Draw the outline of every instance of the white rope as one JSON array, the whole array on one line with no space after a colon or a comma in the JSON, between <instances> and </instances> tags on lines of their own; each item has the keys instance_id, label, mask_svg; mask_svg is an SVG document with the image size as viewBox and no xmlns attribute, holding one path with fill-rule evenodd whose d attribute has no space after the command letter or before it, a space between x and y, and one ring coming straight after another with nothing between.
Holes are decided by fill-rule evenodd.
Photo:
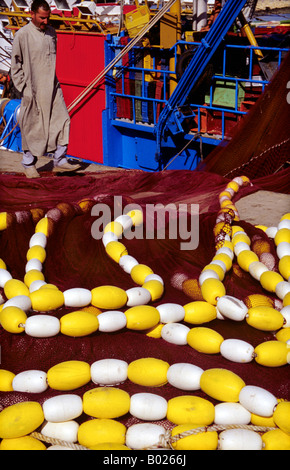
<instances>
[{"instance_id":1,"label":"white rope","mask_svg":"<svg viewBox=\"0 0 290 470\"><path fill-rule=\"evenodd\" d=\"M277 427L270 427L251 425L222 425L212 424L214 425L205 426L191 429L183 432L172 437L172 431L169 429L165 431L165 434L162 434L158 443L149 447L144 448L143 450L157 449L160 448L166 449L170 449L174 450L173 444L182 439L194 435L201 433L214 431L218 432L231 429L242 429L253 430L251 431L262 433L277 429ZM30 436L42 441L43 441L52 445L59 445L70 448L74 450L91 450L83 445L77 444L46 436L38 432L32 432Z\"/></svg>"},{"instance_id":2,"label":"white rope","mask_svg":"<svg viewBox=\"0 0 290 470\"><path fill-rule=\"evenodd\" d=\"M230 177L230 175L238 170L240 171L252 163L257 160L261 157L268 152L272 150L280 147L289 142L290 138L288 138L283 141L268 148L258 155L252 157L246 162L245 162L241 165L229 171L227 174L223 175L225 177ZM286 161L285 161L282 166L286 163L288 162ZM277 171L276 169L275 174Z\"/></svg>"},{"instance_id":3,"label":"white rope","mask_svg":"<svg viewBox=\"0 0 290 470\"><path fill-rule=\"evenodd\" d=\"M277 429L277 427L270 427L250 425L221 425L213 424L213 425L196 428L194 428L172 436L172 430L166 430L165 434L161 435L158 443L149 447L142 449L145 450L156 449L161 448L174 450L173 444L182 439L194 435L201 433L210 432L218 432L227 430L232 429L245 429L260 433L262 433Z\"/></svg>"},{"instance_id":4,"label":"white rope","mask_svg":"<svg viewBox=\"0 0 290 470\"><path fill-rule=\"evenodd\" d=\"M124 55L128 53L143 36L151 29L168 10L177 0L169 0L169 2L150 20L148 24L144 26L137 36L131 41L124 48L105 68L80 94L70 105L68 108L68 112L71 112L77 105L81 101L85 98L101 79L103 79L105 76Z\"/></svg>"},{"instance_id":5,"label":"white rope","mask_svg":"<svg viewBox=\"0 0 290 470\"><path fill-rule=\"evenodd\" d=\"M34 432L29 435L41 441L48 443L52 445L59 445L65 447L67 447L73 450L90 450L84 446L70 442L65 441L47 436L46 436L41 433L37 432Z\"/></svg>"}]
</instances>

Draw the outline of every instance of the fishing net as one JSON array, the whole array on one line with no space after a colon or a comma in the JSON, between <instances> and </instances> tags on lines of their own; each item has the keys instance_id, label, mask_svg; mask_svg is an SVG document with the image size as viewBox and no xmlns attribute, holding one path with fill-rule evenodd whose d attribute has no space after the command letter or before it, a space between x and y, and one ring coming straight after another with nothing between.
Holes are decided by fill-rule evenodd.
<instances>
[{"instance_id":1,"label":"fishing net","mask_svg":"<svg viewBox=\"0 0 290 470\"><path fill-rule=\"evenodd\" d=\"M288 53L280 68L253 108L241 122L240 127L236 129L233 138L229 141L222 142L199 167L202 170L220 174L231 178L242 173L251 178L256 178L274 173L289 163L290 137L289 126L290 112L289 79L290 53Z\"/></svg>"}]
</instances>

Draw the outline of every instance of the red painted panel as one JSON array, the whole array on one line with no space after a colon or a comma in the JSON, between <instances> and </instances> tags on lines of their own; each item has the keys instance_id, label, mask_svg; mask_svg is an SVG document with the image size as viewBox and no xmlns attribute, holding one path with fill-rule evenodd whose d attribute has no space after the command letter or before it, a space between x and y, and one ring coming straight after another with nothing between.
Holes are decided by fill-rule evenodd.
<instances>
[{"instance_id":1,"label":"red painted panel","mask_svg":"<svg viewBox=\"0 0 290 470\"><path fill-rule=\"evenodd\" d=\"M105 36L97 33L69 32L58 32L57 73L58 78L61 84L65 100L68 107L99 74L104 68L104 46ZM90 93L86 98L70 112L71 122L70 141L68 150L68 154L75 157L103 164L102 132L102 112L105 108L105 90L104 81L101 81Z\"/></svg>"}]
</instances>

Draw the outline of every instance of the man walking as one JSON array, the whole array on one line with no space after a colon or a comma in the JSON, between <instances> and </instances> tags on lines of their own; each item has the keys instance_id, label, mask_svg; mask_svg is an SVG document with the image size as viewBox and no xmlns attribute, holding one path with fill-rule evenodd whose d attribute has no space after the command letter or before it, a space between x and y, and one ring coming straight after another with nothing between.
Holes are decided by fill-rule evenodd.
<instances>
[{"instance_id":1,"label":"man walking","mask_svg":"<svg viewBox=\"0 0 290 470\"><path fill-rule=\"evenodd\" d=\"M27 178L35 178L39 177L35 164L38 158L47 153L54 153L54 171L72 171L78 169L80 165L72 165L67 161L66 154L69 140L70 118L64 100L61 88L55 73L56 61L56 47L57 39L55 31L48 23L51 11L48 3L44 0L34 0L31 6L31 22L22 27L15 35L13 43L11 66L11 75L15 88L20 92L22 97L20 110L19 123L22 139L23 158L22 163Z\"/></svg>"}]
</instances>

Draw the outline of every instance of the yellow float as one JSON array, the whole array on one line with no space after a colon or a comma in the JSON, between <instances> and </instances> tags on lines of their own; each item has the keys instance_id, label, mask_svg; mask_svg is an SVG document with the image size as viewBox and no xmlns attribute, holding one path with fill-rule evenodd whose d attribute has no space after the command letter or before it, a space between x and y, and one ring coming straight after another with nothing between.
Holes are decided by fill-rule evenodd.
<instances>
[{"instance_id":1,"label":"yellow float","mask_svg":"<svg viewBox=\"0 0 290 470\"><path fill-rule=\"evenodd\" d=\"M152 387L158 387L167 383L167 372L169 368L169 364L165 361L159 359L151 358L143 358L137 360L130 363L128 367L128 378L134 383L141 385Z\"/></svg>"},{"instance_id":2,"label":"yellow float","mask_svg":"<svg viewBox=\"0 0 290 470\"><path fill-rule=\"evenodd\" d=\"M25 327L20 325L25 324L27 317L24 311L20 308L11 306L12 307L7 307L3 309L0 313L0 323L3 328L7 331L11 333L18 334L23 332Z\"/></svg>"},{"instance_id":3,"label":"yellow float","mask_svg":"<svg viewBox=\"0 0 290 470\"><path fill-rule=\"evenodd\" d=\"M6 407L3 411L0 412L0 438L3 439L17 438L25 436L31 433L41 425L44 420L44 416L42 408L38 402L30 401L26 401Z\"/></svg>"},{"instance_id":4,"label":"yellow float","mask_svg":"<svg viewBox=\"0 0 290 470\"><path fill-rule=\"evenodd\" d=\"M50 236L52 231L53 225L53 220L47 217L44 217L38 221L35 228L35 233L43 233L46 237Z\"/></svg>"},{"instance_id":5,"label":"yellow float","mask_svg":"<svg viewBox=\"0 0 290 470\"><path fill-rule=\"evenodd\" d=\"M206 431L194 434L190 434L186 437L183 437L174 442L173 438L172 446L176 450L216 450L218 446L218 431ZM202 425L192 424L182 424L173 428L171 435L174 437L196 428L202 427Z\"/></svg>"},{"instance_id":6,"label":"yellow float","mask_svg":"<svg viewBox=\"0 0 290 470\"><path fill-rule=\"evenodd\" d=\"M87 391L83 396L83 408L85 413L90 416L97 418L103 418L112 419L120 417L128 413L130 408L130 397L128 393L122 390L116 388L106 387L100 387Z\"/></svg>"},{"instance_id":7,"label":"yellow float","mask_svg":"<svg viewBox=\"0 0 290 470\"><path fill-rule=\"evenodd\" d=\"M25 283L19 280L15 279L11 279L6 282L4 286L4 293L8 300L18 296L22 295L29 296L29 290Z\"/></svg>"},{"instance_id":8,"label":"yellow float","mask_svg":"<svg viewBox=\"0 0 290 470\"><path fill-rule=\"evenodd\" d=\"M153 273L153 270L148 266L143 264L139 264L135 266L134 266L131 271L131 276L134 282L142 286L145 283L146 277Z\"/></svg>"},{"instance_id":9,"label":"yellow float","mask_svg":"<svg viewBox=\"0 0 290 470\"><path fill-rule=\"evenodd\" d=\"M91 379L90 368L89 364L83 361L66 361L58 364L49 369L47 373L47 380L49 387L56 390L67 391L76 389L88 383Z\"/></svg>"},{"instance_id":10,"label":"yellow float","mask_svg":"<svg viewBox=\"0 0 290 470\"><path fill-rule=\"evenodd\" d=\"M102 286L94 288L91 292L92 294L92 299L91 301L92 305L98 308L106 310L109 309L117 309L121 308L125 306L127 301L127 296L126 292L122 289L117 287L107 285L109 286Z\"/></svg>"},{"instance_id":11,"label":"yellow float","mask_svg":"<svg viewBox=\"0 0 290 470\"><path fill-rule=\"evenodd\" d=\"M32 305L32 309L36 311L45 312L56 310L64 305L64 296L62 292L55 288L46 287L46 285L41 288L31 293L30 292L30 297Z\"/></svg>"},{"instance_id":12,"label":"yellow float","mask_svg":"<svg viewBox=\"0 0 290 470\"><path fill-rule=\"evenodd\" d=\"M98 330L99 324L98 317L89 313L85 311L76 311L67 314L60 318L60 330L62 334L73 337L77 337L86 336L91 334Z\"/></svg>"},{"instance_id":13,"label":"yellow float","mask_svg":"<svg viewBox=\"0 0 290 470\"><path fill-rule=\"evenodd\" d=\"M160 320L160 315L157 309L154 307L146 305L138 306L132 307L124 312L127 319L127 328L133 330L146 330L157 326Z\"/></svg>"},{"instance_id":14,"label":"yellow float","mask_svg":"<svg viewBox=\"0 0 290 470\"><path fill-rule=\"evenodd\" d=\"M126 249L125 245L120 242L116 241L112 241L108 243L105 248L106 252L110 258L111 258L117 263L119 263L121 257L128 254L127 247Z\"/></svg>"},{"instance_id":15,"label":"yellow float","mask_svg":"<svg viewBox=\"0 0 290 470\"><path fill-rule=\"evenodd\" d=\"M273 419L275 423L282 431L290 436L290 402L288 401L283 401L279 403L278 404L275 409L273 415Z\"/></svg>"},{"instance_id":16,"label":"yellow float","mask_svg":"<svg viewBox=\"0 0 290 470\"><path fill-rule=\"evenodd\" d=\"M157 280L150 280L146 282L145 282L142 287L150 292L151 297L151 301L154 302L162 297L164 291L164 287L162 283Z\"/></svg>"},{"instance_id":17,"label":"yellow float","mask_svg":"<svg viewBox=\"0 0 290 470\"><path fill-rule=\"evenodd\" d=\"M202 301L194 301L196 302L191 302L185 305L184 306L185 314L184 321L191 324L200 324L209 322L215 319L217 315L216 307L208 302Z\"/></svg>"},{"instance_id":18,"label":"yellow float","mask_svg":"<svg viewBox=\"0 0 290 470\"><path fill-rule=\"evenodd\" d=\"M217 400L227 402L234 402L234 403L239 401L239 394L241 390L245 385L245 382L236 374L230 371L225 369L213 368L214 369L209 369L203 372L200 379L200 385L202 390L208 395Z\"/></svg>"},{"instance_id":19,"label":"yellow float","mask_svg":"<svg viewBox=\"0 0 290 470\"><path fill-rule=\"evenodd\" d=\"M287 280L290 278L290 257L289 255L287 256L283 256L279 261L278 267L279 271L283 277Z\"/></svg>"},{"instance_id":20,"label":"yellow float","mask_svg":"<svg viewBox=\"0 0 290 470\"><path fill-rule=\"evenodd\" d=\"M115 222L111 222L105 226L104 233L104 234L108 233L112 233L116 235L118 238L122 235L123 231L123 227L120 223L113 221Z\"/></svg>"},{"instance_id":21,"label":"yellow float","mask_svg":"<svg viewBox=\"0 0 290 470\"><path fill-rule=\"evenodd\" d=\"M92 419L81 424L78 431L78 442L87 448L93 448L98 445L103 443L114 442L114 443L124 445L125 443L126 427L122 424L115 420L111 419Z\"/></svg>"},{"instance_id":22,"label":"yellow float","mask_svg":"<svg viewBox=\"0 0 290 470\"><path fill-rule=\"evenodd\" d=\"M266 331L274 331L278 330L282 327L284 322L284 318L282 314L274 308L270 307L262 306L254 307L249 309L246 318L247 323L255 328L259 330Z\"/></svg>"},{"instance_id":23,"label":"yellow float","mask_svg":"<svg viewBox=\"0 0 290 470\"><path fill-rule=\"evenodd\" d=\"M289 347L286 342L278 341L269 341L262 343L256 347L254 351L256 355L255 359L257 363L269 367L278 367L286 365L288 363Z\"/></svg>"},{"instance_id":24,"label":"yellow float","mask_svg":"<svg viewBox=\"0 0 290 470\"><path fill-rule=\"evenodd\" d=\"M13 391L12 382L15 376L15 374L11 372L6 370L0 369L0 391L2 392L6 392Z\"/></svg>"},{"instance_id":25,"label":"yellow float","mask_svg":"<svg viewBox=\"0 0 290 470\"><path fill-rule=\"evenodd\" d=\"M209 401L203 398L195 396L189 395L187 396L182 396L173 398L168 401L167 418L170 421L175 424L191 423L193 424L200 423L201 426L205 426L213 423L215 413L214 409L214 405Z\"/></svg>"},{"instance_id":26,"label":"yellow float","mask_svg":"<svg viewBox=\"0 0 290 470\"><path fill-rule=\"evenodd\" d=\"M193 328L189 331L187 337L187 341L190 346L200 352L207 354L216 354L220 352L220 346L224 339L220 334L213 330L209 328L201 327Z\"/></svg>"},{"instance_id":27,"label":"yellow float","mask_svg":"<svg viewBox=\"0 0 290 470\"><path fill-rule=\"evenodd\" d=\"M0 444L0 450L13 451L27 451L46 450L46 446L39 440L33 437L29 436L23 436L25 437L21 437L12 439L3 439Z\"/></svg>"},{"instance_id":28,"label":"yellow float","mask_svg":"<svg viewBox=\"0 0 290 470\"><path fill-rule=\"evenodd\" d=\"M45 278L42 272L34 269L29 271L25 274L24 281L24 282L28 288L29 288L32 283L33 282L39 280L44 281L45 279Z\"/></svg>"},{"instance_id":29,"label":"yellow float","mask_svg":"<svg viewBox=\"0 0 290 470\"><path fill-rule=\"evenodd\" d=\"M267 271L263 273L262 274L260 278L260 282L263 288L268 291L274 293L276 288L277 284L285 280L283 278L279 273L271 271Z\"/></svg>"},{"instance_id":30,"label":"yellow float","mask_svg":"<svg viewBox=\"0 0 290 470\"><path fill-rule=\"evenodd\" d=\"M224 286L222 282L216 279L206 279L202 285L201 290L204 300L208 302L213 305L216 305L219 297L223 297L226 293L226 291Z\"/></svg>"},{"instance_id":31,"label":"yellow float","mask_svg":"<svg viewBox=\"0 0 290 470\"><path fill-rule=\"evenodd\" d=\"M265 432L262 436L262 438L264 446L264 450L290 450L290 438L289 434L284 433L281 429L276 429Z\"/></svg>"},{"instance_id":32,"label":"yellow float","mask_svg":"<svg viewBox=\"0 0 290 470\"><path fill-rule=\"evenodd\" d=\"M238 263L243 270L248 271L249 271L249 267L251 263L259 261L259 259L257 255L254 252L245 250L238 255L237 259Z\"/></svg>"}]
</instances>

